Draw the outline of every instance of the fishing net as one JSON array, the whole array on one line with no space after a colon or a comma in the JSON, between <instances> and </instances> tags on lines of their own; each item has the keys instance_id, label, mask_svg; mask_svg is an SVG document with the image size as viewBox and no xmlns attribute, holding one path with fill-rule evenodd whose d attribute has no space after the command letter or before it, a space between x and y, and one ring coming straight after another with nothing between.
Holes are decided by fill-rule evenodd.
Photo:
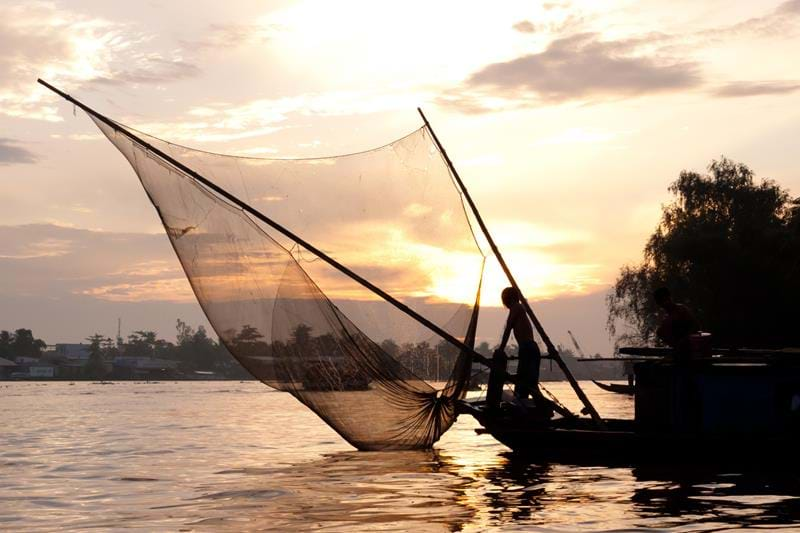
<instances>
[{"instance_id":1,"label":"fishing net","mask_svg":"<svg viewBox=\"0 0 800 533\"><path fill-rule=\"evenodd\" d=\"M291 393L355 447L369 450L430 447L455 420L454 401L464 395L472 367L470 353L448 342L270 225L219 194L150 149L147 143L221 188L382 289L471 348L474 343L486 254L473 233L471 221L445 161L424 127L388 145L365 152L328 158L288 160L224 156L180 146L128 129L135 139L94 117L95 123L130 162L158 213L197 298L222 343L249 372L269 386Z\"/></svg>"}]
</instances>

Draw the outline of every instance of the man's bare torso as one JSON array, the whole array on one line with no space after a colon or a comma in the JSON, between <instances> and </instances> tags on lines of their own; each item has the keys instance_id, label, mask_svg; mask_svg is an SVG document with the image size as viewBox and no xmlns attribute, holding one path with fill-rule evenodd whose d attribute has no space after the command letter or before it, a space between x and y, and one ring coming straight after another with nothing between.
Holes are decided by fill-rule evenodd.
<instances>
[{"instance_id":1,"label":"man's bare torso","mask_svg":"<svg viewBox=\"0 0 800 533\"><path fill-rule=\"evenodd\" d=\"M512 327L515 339L518 345L520 345L525 342L534 340L532 326L526 315L525 310L521 303L515 303L510 309L507 324Z\"/></svg>"}]
</instances>

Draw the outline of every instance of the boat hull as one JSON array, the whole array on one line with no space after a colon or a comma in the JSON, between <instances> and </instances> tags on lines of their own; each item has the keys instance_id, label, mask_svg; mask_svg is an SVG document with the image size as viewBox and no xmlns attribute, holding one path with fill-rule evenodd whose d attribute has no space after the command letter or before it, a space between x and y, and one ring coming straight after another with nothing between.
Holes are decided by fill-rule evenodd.
<instances>
[{"instance_id":1,"label":"boat hull","mask_svg":"<svg viewBox=\"0 0 800 533\"><path fill-rule=\"evenodd\" d=\"M740 464L776 461L797 463L800 446L800 361L792 354L773 359L757 361L722 358L677 363L672 361L640 362L635 364L634 413L633 420L605 419L602 428L591 419L574 416L553 419L543 410L532 410L509 398L492 408L482 401L462 402L462 411L475 417L483 428L480 432L489 434L516 452L532 459L587 464L638 463L682 463L719 461Z\"/></svg>"},{"instance_id":2,"label":"boat hull","mask_svg":"<svg viewBox=\"0 0 800 533\"><path fill-rule=\"evenodd\" d=\"M600 388L605 391L620 394L630 395L634 395L635 391L635 387L632 385L622 384L604 383L594 380L591 381Z\"/></svg>"},{"instance_id":3,"label":"boat hull","mask_svg":"<svg viewBox=\"0 0 800 533\"><path fill-rule=\"evenodd\" d=\"M583 429L537 428L526 429L497 427L479 428L478 433L487 433L512 450L516 455L523 456L534 462L543 461L590 465L686 464L724 463L751 464L774 462L798 464L798 438L757 436L759 437L721 436L679 435L664 433L638 433L634 431L612 430L607 431Z\"/></svg>"}]
</instances>

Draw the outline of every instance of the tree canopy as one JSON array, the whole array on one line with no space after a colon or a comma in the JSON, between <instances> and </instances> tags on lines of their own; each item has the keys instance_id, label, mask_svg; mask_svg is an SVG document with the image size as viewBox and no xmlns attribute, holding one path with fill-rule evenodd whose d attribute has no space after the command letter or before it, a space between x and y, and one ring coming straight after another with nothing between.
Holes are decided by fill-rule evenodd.
<instances>
[{"instance_id":1,"label":"tree canopy","mask_svg":"<svg viewBox=\"0 0 800 533\"><path fill-rule=\"evenodd\" d=\"M756 181L753 171L745 165L723 158L711 162L705 174L684 170L669 188L675 199L662 207L661 220L645 246L643 261L637 265L623 267L607 299L609 332L620 342L653 342L659 317L651 293L660 286L669 287L675 300L690 306L704 331L712 332L715 346L752 346L769 347L800 346L800 330L797 326L796 308L800 293L800 201L772 180Z\"/></svg>"},{"instance_id":2,"label":"tree canopy","mask_svg":"<svg viewBox=\"0 0 800 533\"><path fill-rule=\"evenodd\" d=\"M7 359L14 360L18 357L23 357L38 358L46 347L46 343L40 339L35 338L30 329L20 328L11 333L5 330L0 331L0 357Z\"/></svg>"}]
</instances>

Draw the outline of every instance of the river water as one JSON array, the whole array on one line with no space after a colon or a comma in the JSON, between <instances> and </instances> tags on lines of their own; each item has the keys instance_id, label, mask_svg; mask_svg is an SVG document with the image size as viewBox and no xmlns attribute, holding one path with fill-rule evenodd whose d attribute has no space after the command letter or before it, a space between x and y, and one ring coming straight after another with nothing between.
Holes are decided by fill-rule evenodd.
<instances>
[{"instance_id":1,"label":"river water","mask_svg":"<svg viewBox=\"0 0 800 533\"><path fill-rule=\"evenodd\" d=\"M275 392L256 382L178 382L95 384L84 382L0 382L0 530L23 531L132 529L170 531L268 530L401 531L474 531L497 530L558 531L660 528L681 531L734 529L744 527L800 529L800 474L792 469L673 468L611 468L532 463L517 459L489 436L476 436L474 420L463 416L431 452L356 452L288 394ZM632 416L632 401L627 397L606 393L589 383L583 385L604 416ZM565 383L547 385L566 399Z\"/></svg>"}]
</instances>

